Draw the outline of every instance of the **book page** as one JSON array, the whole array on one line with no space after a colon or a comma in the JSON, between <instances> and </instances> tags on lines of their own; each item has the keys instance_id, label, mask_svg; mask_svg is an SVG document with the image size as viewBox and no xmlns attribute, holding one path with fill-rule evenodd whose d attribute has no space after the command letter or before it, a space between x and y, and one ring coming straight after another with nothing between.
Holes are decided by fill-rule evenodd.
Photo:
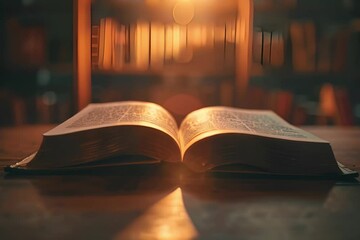
<instances>
[{"instance_id":1,"label":"book page","mask_svg":"<svg viewBox=\"0 0 360 240\"><path fill-rule=\"evenodd\" d=\"M246 110L227 107L208 107L190 113L184 120L181 125L180 130L181 144L184 151L194 142L202 138L217 134L226 133L241 133L265 136L274 138L278 138L290 140L327 142L311 134L291 125L271 111L261 110Z\"/></svg>"},{"instance_id":2,"label":"book page","mask_svg":"<svg viewBox=\"0 0 360 240\"><path fill-rule=\"evenodd\" d=\"M176 140L178 139L178 128L175 120L166 110L158 105L153 103L130 101L125 102L103 103L95 104L91 104L71 118L43 135L51 135L64 134L79 131L115 125L141 125L156 128L169 134Z\"/></svg>"}]
</instances>

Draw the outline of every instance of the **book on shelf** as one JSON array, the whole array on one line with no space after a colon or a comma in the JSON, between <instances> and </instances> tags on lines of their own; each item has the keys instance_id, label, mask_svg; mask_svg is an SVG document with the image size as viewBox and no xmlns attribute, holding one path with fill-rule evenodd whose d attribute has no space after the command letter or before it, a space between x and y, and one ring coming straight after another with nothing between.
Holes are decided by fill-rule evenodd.
<instances>
[{"instance_id":1,"label":"book on shelf","mask_svg":"<svg viewBox=\"0 0 360 240\"><path fill-rule=\"evenodd\" d=\"M284 63L285 48L284 37L282 32L278 31L266 31L261 28L254 28L253 41L252 56L254 63L264 65L275 67L282 67Z\"/></svg>"},{"instance_id":2,"label":"book on shelf","mask_svg":"<svg viewBox=\"0 0 360 240\"><path fill-rule=\"evenodd\" d=\"M291 39L292 49L292 58L293 70L297 72L315 72L316 48L316 28L314 23L310 21L301 23L302 22L295 21L290 24L290 28L289 30Z\"/></svg>"},{"instance_id":3,"label":"book on shelf","mask_svg":"<svg viewBox=\"0 0 360 240\"><path fill-rule=\"evenodd\" d=\"M203 108L189 113L184 119L179 127L170 113L162 107L154 103L131 101L109 103L91 104L63 123L43 134L43 141L38 151L19 162L4 169L9 172L27 172L80 169L143 164L155 164L163 161L177 163L181 163L195 172L215 171L220 172L234 172L248 174L303 175L320 176L336 176L357 174L338 163L334 156L330 143L307 132L291 125L270 110L248 110L218 106Z\"/></svg>"}]
</instances>

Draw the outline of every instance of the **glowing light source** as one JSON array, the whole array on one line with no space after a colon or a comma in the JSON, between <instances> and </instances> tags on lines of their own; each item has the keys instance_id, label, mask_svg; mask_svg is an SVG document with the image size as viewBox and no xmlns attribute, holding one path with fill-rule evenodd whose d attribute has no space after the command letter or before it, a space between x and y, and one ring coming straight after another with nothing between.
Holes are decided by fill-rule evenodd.
<instances>
[{"instance_id":1,"label":"glowing light source","mask_svg":"<svg viewBox=\"0 0 360 240\"><path fill-rule=\"evenodd\" d=\"M192 20L194 16L194 12L195 12L194 6L192 2L187 0L179 0L175 5L173 9L173 17L176 23L183 25L189 24Z\"/></svg>"}]
</instances>

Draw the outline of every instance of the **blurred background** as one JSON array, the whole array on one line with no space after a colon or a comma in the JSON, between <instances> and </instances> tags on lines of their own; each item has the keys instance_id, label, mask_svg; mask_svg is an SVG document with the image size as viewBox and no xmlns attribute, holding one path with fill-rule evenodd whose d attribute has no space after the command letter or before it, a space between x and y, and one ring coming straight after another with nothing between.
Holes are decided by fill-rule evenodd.
<instances>
[{"instance_id":1,"label":"blurred background","mask_svg":"<svg viewBox=\"0 0 360 240\"><path fill-rule=\"evenodd\" d=\"M187 113L205 106L220 105L273 110L288 121L296 125L360 125L360 0L329 0L325 1L303 0L94 0L1 0L0 21L0 72L0 126L41 123L60 123L81 109L78 96L84 86L79 85L79 71L89 71L89 77L85 74L90 93L84 102L102 102L132 100L144 100L158 103L166 108L180 121ZM88 67L79 69L78 62L81 56L88 56ZM91 21L82 28L78 23L84 13ZM82 55L83 48L89 55ZM85 36L87 41L79 42Z\"/></svg>"}]
</instances>

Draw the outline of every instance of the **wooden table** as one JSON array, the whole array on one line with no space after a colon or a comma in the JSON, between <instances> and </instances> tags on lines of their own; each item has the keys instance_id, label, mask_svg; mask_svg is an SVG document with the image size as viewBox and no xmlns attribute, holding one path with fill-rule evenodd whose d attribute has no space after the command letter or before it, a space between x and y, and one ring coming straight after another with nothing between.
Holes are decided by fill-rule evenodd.
<instances>
[{"instance_id":1,"label":"wooden table","mask_svg":"<svg viewBox=\"0 0 360 240\"><path fill-rule=\"evenodd\" d=\"M74 239L78 238L103 239L183 239L196 238L229 239L360 239L360 185L355 181L345 181L320 179L248 178L225 175L215 176L193 174L185 170L168 166L151 170L147 169L128 172L121 171L59 175L23 176L8 176L1 169L0 176L0 239ZM36 150L41 140L41 133L52 127L42 125L0 129L0 167L12 163ZM306 129L331 142L337 159L347 166L360 172L360 128L349 128L307 127Z\"/></svg>"}]
</instances>

